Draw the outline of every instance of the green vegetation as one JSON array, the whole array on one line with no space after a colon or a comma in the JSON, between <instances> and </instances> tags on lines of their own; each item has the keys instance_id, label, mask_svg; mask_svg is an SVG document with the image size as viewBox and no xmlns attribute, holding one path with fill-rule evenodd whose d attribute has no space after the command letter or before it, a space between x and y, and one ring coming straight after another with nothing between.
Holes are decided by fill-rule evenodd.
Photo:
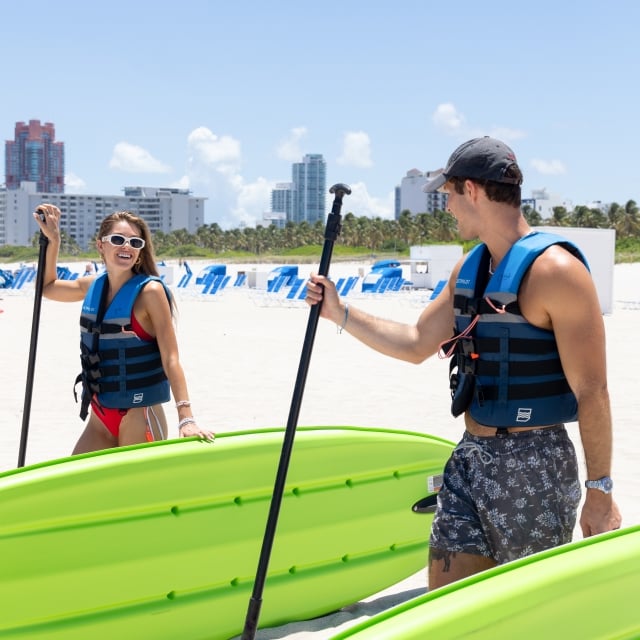
<instances>
[{"instance_id":1,"label":"green vegetation","mask_svg":"<svg viewBox=\"0 0 640 640\"><path fill-rule=\"evenodd\" d=\"M222 230L217 223L201 226L194 235L183 229L169 233L157 232L154 236L154 246L159 259L199 258L223 262L280 262L284 261L313 262L319 260L324 242L325 222L318 222L312 225L304 222L299 224L289 223L282 229L270 225ZM408 256L410 246L442 243L459 243L455 220L450 214L441 211L413 215L403 210L398 220L362 217L349 213L343 216L341 233L334 245L332 259L337 260ZM571 213L563 207L555 207L550 218L544 219L528 206L523 207L523 213L531 226L556 226L560 234L562 227L614 228L616 232L616 262L640 262L640 210L635 201L630 200L623 206L613 202L606 212L578 205ZM38 258L38 234L35 234L31 247L0 246L0 262L29 262ZM82 252L75 241L63 233L62 260L98 260L97 251ZM464 243L465 251L474 243Z\"/></svg>"}]
</instances>

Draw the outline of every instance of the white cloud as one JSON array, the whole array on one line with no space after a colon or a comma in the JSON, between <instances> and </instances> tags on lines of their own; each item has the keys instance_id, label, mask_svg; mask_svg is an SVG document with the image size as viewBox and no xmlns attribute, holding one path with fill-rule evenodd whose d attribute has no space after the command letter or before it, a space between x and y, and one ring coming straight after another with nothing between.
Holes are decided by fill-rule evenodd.
<instances>
[{"instance_id":1,"label":"white cloud","mask_svg":"<svg viewBox=\"0 0 640 640\"><path fill-rule=\"evenodd\" d=\"M436 128L450 135L457 135L466 129L465 118L452 103L442 103L436 107L434 114L432 116L432 120Z\"/></svg>"},{"instance_id":2,"label":"white cloud","mask_svg":"<svg viewBox=\"0 0 640 640\"><path fill-rule=\"evenodd\" d=\"M369 135L362 131L346 132L343 139L343 152L337 160L338 164L362 168L367 168L372 166L371 153L371 145Z\"/></svg>"},{"instance_id":3,"label":"white cloud","mask_svg":"<svg viewBox=\"0 0 640 640\"><path fill-rule=\"evenodd\" d=\"M148 151L141 147L125 142L120 142L115 145L111 159L109 163L110 168L132 173L170 173L171 167L154 158Z\"/></svg>"},{"instance_id":4,"label":"white cloud","mask_svg":"<svg viewBox=\"0 0 640 640\"><path fill-rule=\"evenodd\" d=\"M436 128L447 135L455 136L464 140L487 135L503 141L509 143L522 138L526 136L526 132L522 130L501 126L494 125L488 128L473 126L467 124L467 120L465 115L457 109L455 105L451 103L443 103L437 106L432 116L432 120Z\"/></svg>"},{"instance_id":5,"label":"white cloud","mask_svg":"<svg viewBox=\"0 0 640 640\"><path fill-rule=\"evenodd\" d=\"M188 175L185 175L177 180L170 182L169 187L176 189L189 189L190 184Z\"/></svg>"},{"instance_id":6,"label":"white cloud","mask_svg":"<svg viewBox=\"0 0 640 640\"><path fill-rule=\"evenodd\" d=\"M292 162L299 162L304 155L304 152L301 145L302 140L307 136L307 128L303 126L292 128L288 136L279 143L276 149L276 154L280 159Z\"/></svg>"},{"instance_id":7,"label":"white cloud","mask_svg":"<svg viewBox=\"0 0 640 640\"><path fill-rule=\"evenodd\" d=\"M352 212L357 217L363 216L370 217L377 217L391 219L394 217L394 195L393 191L382 198L378 198L374 197L369 194L365 183L359 182L350 185L352 193L344 198L343 202L342 213Z\"/></svg>"},{"instance_id":8,"label":"white cloud","mask_svg":"<svg viewBox=\"0 0 640 640\"><path fill-rule=\"evenodd\" d=\"M549 161L535 158L531 160L531 166L542 175L561 175L566 173L566 166L559 160L551 160Z\"/></svg>"},{"instance_id":9,"label":"white cloud","mask_svg":"<svg viewBox=\"0 0 640 640\"><path fill-rule=\"evenodd\" d=\"M246 182L240 172L242 156L240 142L228 135L218 136L206 127L199 127L191 132L188 137L188 159L187 174L178 181L182 188L189 188L200 196L206 198L206 218L216 222L224 228L234 228L243 224L252 226L262 221L263 214L269 207L271 190L274 186L261 176L253 183Z\"/></svg>"},{"instance_id":10,"label":"white cloud","mask_svg":"<svg viewBox=\"0 0 640 640\"><path fill-rule=\"evenodd\" d=\"M480 134L478 135L490 135L491 137L504 141L502 142L510 143L516 140L526 137L526 132L521 130L504 127L493 127L489 132Z\"/></svg>"},{"instance_id":11,"label":"white cloud","mask_svg":"<svg viewBox=\"0 0 640 640\"><path fill-rule=\"evenodd\" d=\"M232 214L235 219L252 226L258 223L262 223L262 217L265 212L269 210L271 191L275 185L261 176L254 183L242 183L239 187L237 202L236 207L232 210Z\"/></svg>"},{"instance_id":12,"label":"white cloud","mask_svg":"<svg viewBox=\"0 0 640 640\"><path fill-rule=\"evenodd\" d=\"M189 163L202 164L212 168L221 173L232 175L239 170L241 162L241 147L240 142L230 136L218 136L206 127L199 127L191 132L188 137Z\"/></svg>"},{"instance_id":13,"label":"white cloud","mask_svg":"<svg viewBox=\"0 0 640 640\"><path fill-rule=\"evenodd\" d=\"M65 193L77 194L84 193L86 186L85 181L71 171L65 175L64 185L65 184Z\"/></svg>"}]
</instances>

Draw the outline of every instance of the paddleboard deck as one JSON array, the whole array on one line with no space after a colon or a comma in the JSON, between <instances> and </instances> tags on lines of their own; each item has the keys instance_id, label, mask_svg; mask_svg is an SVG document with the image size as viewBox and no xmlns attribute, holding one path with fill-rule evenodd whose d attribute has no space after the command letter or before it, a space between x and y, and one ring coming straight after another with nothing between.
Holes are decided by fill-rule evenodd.
<instances>
[{"instance_id":1,"label":"paddleboard deck","mask_svg":"<svg viewBox=\"0 0 640 640\"><path fill-rule=\"evenodd\" d=\"M528 557L473 576L414 599L380 614L335 636L331 640L423 640L428 637L444 640L517 638L521 640L539 640L543 638L579 638L583 640L622 640L640 637L640 616L634 603L635 594L640 593L640 525L589 538Z\"/></svg>"},{"instance_id":2,"label":"paddleboard deck","mask_svg":"<svg viewBox=\"0 0 640 640\"><path fill-rule=\"evenodd\" d=\"M0 474L0 555L3 564L0 574L0 638L8 639L165 638L229 638L242 632L255 576L284 436L283 428L219 435L214 444L191 439L155 443L66 458ZM323 615L393 585L425 567L431 515L412 513L412 505L426 494L454 447L451 442L410 432L352 427L299 427L296 434L264 591L260 628Z\"/></svg>"}]
</instances>

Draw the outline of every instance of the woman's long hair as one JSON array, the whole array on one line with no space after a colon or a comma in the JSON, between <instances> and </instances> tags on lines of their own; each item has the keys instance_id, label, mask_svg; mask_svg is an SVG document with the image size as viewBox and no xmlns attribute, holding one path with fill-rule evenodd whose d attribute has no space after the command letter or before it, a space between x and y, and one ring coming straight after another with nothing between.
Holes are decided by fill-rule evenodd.
<instances>
[{"instance_id":1,"label":"woman's long hair","mask_svg":"<svg viewBox=\"0 0 640 640\"><path fill-rule=\"evenodd\" d=\"M113 228L117 222L124 221L138 228L140 236L145 242L145 246L140 250L138 258L132 269L135 275L141 273L159 277L159 274L156 263L156 258L150 230L145 220L130 211L122 210L113 213L104 218L98 231L97 238L100 238L111 233ZM172 314L176 313L175 299L166 286L165 288L169 295Z\"/></svg>"}]
</instances>

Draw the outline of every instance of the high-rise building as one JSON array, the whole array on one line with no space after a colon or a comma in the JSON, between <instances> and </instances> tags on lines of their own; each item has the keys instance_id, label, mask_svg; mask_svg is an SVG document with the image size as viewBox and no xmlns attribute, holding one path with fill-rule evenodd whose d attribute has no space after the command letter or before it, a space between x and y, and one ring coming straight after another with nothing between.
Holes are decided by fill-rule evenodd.
<instances>
[{"instance_id":1,"label":"high-rise building","mask_svg":"<svg viewBox=\"0 0 640 640\"><path fill-rule=\"evenodd\" d=\"M5 185L8 190L19 189L22 181L36 183L37 191L44 193L64 193L64 142L55 142L55 128L53 123L45 123L43 126L39 120L30 120L28 124L17 122L15 126L15 139L6 141L5 146Z\"/></svg>"},{"instance_id":2,"label":"high-rise building","mask_svg":"<svg viewBox=\"0 0 640 640\"><path fill-rule=\"evenodd\" d=\"M291 219L292 207L292 191L293 185L289 182L284 183L277 183L271 193L271 212L274 214L284 214L284 218L287 222Z\"/></svg>"},{"instance_id":3,"label":"high-rise building","mask_svg":"<svg viewBox=\"0 0 640 640\"><path fill-rule=\"evenodd\" d=\"M324 222L326 214L325 208L326 190L326 164L321 154L306 154L301 162L292 164L291 214L289 220L298 223L305 221L312 225L318 221Z\"/></svg>"}]
</instances>

